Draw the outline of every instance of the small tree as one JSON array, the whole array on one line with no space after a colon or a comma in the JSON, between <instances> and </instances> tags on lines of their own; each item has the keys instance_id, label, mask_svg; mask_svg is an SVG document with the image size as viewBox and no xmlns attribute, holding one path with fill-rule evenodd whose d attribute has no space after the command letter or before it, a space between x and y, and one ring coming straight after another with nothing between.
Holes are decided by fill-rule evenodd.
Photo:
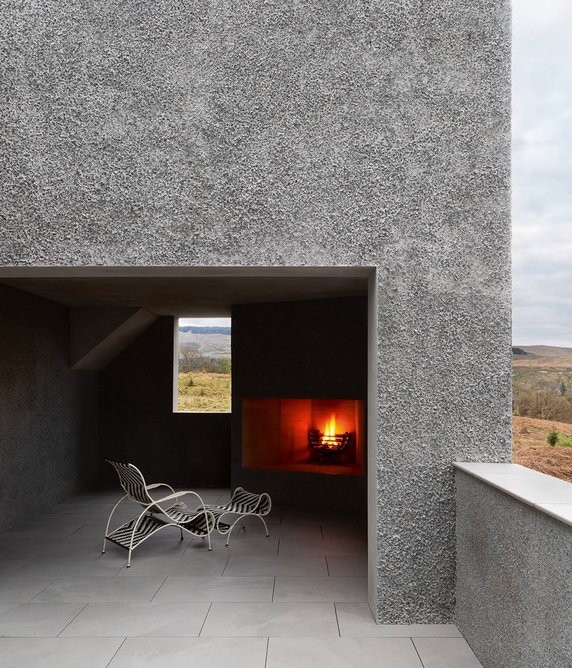
<instances>
[{"instance_id":1,"label":"small tree","mask_svg":"<svg viewBox=\"0 0 572 668\"><path fill-rule=\"evenodd\" d=\"M560 385L559 392L560 396L564 396L566 393L567 389L563 381Z\"/></svg>"},{"instance_id":2,"label":"small tree","mask_svg":"<svg viewBox=\"0 0 572 668\"><path fill-rule=\"evenodd\" d=\"M547 441L550 446L554 446L557 444L558 440L558 433L554 431L550 431L547 437Z\"/></svg>"}]
</instances>

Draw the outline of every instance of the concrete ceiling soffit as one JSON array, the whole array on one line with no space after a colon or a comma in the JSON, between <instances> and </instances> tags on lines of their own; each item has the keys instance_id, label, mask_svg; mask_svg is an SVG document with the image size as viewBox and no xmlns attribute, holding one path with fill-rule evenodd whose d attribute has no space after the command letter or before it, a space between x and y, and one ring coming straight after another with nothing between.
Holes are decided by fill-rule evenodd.
<instances>
[{"instance_id":1,"label":"concrete ceiling soffit","mask_svg":"<svg viewBox=\"0 0 572 668\"><path fill-rule=\"evenodd\" d=\"M73 370L101 370L117 355L129 345L149 327L159 316L144 309L132 308L71 308L70 313L70 365Z\"/></svg>"}]
</instances>

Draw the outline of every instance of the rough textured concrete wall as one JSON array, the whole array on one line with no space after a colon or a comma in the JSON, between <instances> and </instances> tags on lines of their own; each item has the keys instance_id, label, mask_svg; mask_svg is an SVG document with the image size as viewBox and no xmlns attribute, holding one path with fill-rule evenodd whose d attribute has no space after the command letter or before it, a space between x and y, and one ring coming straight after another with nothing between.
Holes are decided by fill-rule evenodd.
<instances>
[{"instance_id":1,"label":"rough textured concrete wall","mask_svg":"<svg viewBox=\"0 0 572 668\"><path fill-rule=\"evenodd\" d=\"M150 482L168 482L173 485L187 488L202 487L223 487L230 485L231 414L193 414L173 412L173 361L174 327L173 318L165 317L160 319L102 370L100 378L100 405L101 479L104 484L117 486L117 477L110 465L104 463L104 458L131 462L138 466Z\"/></svg>"},{"instance_id":2,"label":"rough textured concrete wall","mask_svg":"<svg viewBox=\"0 0 572 668\"><path fill-rule=\"evenodd\" d=\"M313 300L267 304L238 305L232 308L232 367L233 371L232 460L232 483L250 489L263 489L271 493L274 504L286 504L295 499L298 504L316 507L340 508L364 511L367 506L366 476L342 476L273 471L242 468L242 401L247 398L346 398L366 400L367 394L367 297L351 298Z\"/></svg>"},{"instance_id":3,"label":"rough textured concrete wall","mask_svg":"<svg viewBox=\"0 0 572 668\"><path fill-rule=\"evenodd\" d=\"M6 530L28 515L43 510L92 484L96 478L98 451L97 377L88 372L74 372L69 369L69 312L67 308L14 289L0 286L0 531Z\"/></svg>"},{"instance_id":4,"label":"rough textured concrete wall","mask_svg":"<svg viewBox=\"0 0 572 668\"><path fill-rule=\"evenodd\" d=\"M454 549L453 460L508 461L510 448L510 283L509 262L510 10L508 0L426 0L355 2L315 0L228 3L224 0L96 3L5 0L2 24L2 161L3 186L0 264L278 265L355 264L378 266L378 614L385 622L440 622L453 615Z\"/></svg>"},{"instance_id":5,"label":"rough textured concrete wall","mask_svg":"<svg viewBox=\"0 0 572 668\"><path fill-rule=\"evenodd\" d=\"M456 620L460 629L485 668L567 668L572 665L572 566L570 559L572 539L572 527L538 511L462 472L457 470L457 565Z\"/></svg>"}]
</instances>

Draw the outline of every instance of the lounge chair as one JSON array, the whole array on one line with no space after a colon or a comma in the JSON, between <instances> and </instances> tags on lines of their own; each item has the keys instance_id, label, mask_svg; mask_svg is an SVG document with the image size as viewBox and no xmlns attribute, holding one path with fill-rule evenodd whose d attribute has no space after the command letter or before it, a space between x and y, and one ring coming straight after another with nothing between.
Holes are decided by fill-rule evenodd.
<instances>
[{"instance_id":1,"label":"lounge chair","mask_svg":"<svg viewBox=\"0 0 572 668\"><path fill-rule=\"evenodd\" d=\"M208 510L213 514L216 520L216 528L219 534L228 536L225 545L228 547L232 531L238 522L242 522L242 527L244 528L243 518L249 516L258 517L263 523L267 537L269 537L268 527L263 517L270 513L272 505L270 496L266 493L258 494L246 491L241 487L237 487L234 491L229 502L223 505L208 505L200 507ZM229 523L221 521L224 517L226 521L228 515L232 516L237 515L236 519Z\"/></svg>"},{"instance_id":2,"label":"lounge chair","mask_svg":"<svg viewBox=\"0 0 572 668\"><path fill-rule=\"evenodd\" d=\"M211 550L210 534L215 527L216 519L214 515L205 505L202 499L196 492L190 491L175 492L171 486L164 483L147 485L141 471L132 464L106 460L114 467L118 474L121 486L126 494L116 503L111 512L107 524L101 553L106 553L106 540L128 550L127 568L131 565L132 551L154 534L167 527L177 527L180 531L180 540L183 540L183 531L195 536L208 539L208 549ZM142 511L127 522L110 532L109 528L113 514L121 502L127 498L143 507ZM178 499L188 495L195 496L200 504L198 510L192 511ZM170 494L154 499L149 492L161 487L170 490Z\"/></svg>"}]
</instances>

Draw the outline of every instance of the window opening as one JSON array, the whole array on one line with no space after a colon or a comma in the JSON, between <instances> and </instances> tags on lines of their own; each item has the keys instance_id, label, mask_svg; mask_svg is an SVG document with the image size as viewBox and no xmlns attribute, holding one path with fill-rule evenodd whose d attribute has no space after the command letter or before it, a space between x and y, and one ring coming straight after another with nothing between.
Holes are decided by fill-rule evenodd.
<instances>
[{"instance_id":1,"label":"window opening","mask_svg":"<svg viewBox=\"0 0 572 668\"><path fill-rule=\"evenodd\" d=\"M231 318L179 318L176 322L175 332L176 336L176 387L175 410L181 412L220 413L231 412Z\"/></svg>"}]
</instances>

